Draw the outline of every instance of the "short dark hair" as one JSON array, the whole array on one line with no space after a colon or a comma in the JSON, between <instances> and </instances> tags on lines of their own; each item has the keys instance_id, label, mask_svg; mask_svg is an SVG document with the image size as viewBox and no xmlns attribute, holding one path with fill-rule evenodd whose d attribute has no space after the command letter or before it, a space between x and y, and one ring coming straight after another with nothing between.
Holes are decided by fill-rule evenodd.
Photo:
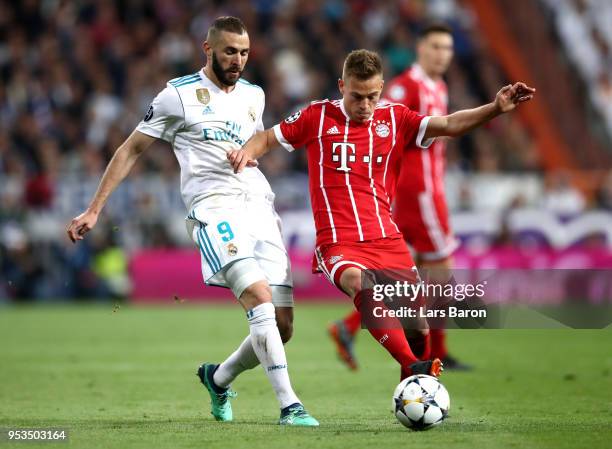
<instances>
[{"instance_id":1,"label":"short dark hair","mask_svg":"<svg viewBox=\"0 0 612 449\"><path fill-rule=\"evenodd\" d=\"M376 52L363 49L351 51L344 61L342 78L353 77L359 80L366 80L383 72L381 58Z\"/></svg>"},{"instance_id":2,"label":"short dark hair","mask_svg":"<svg viewBox=\"0 0 612 449\"><path fill-rule=\"evenodd\" d=\"M452 28L448 25L444 23L438 22L436 23L430 23L421 28L418 33L418 39L422 39L433 33L445 33L450 35L454 34Z\"/></svg>"},{"instance_id":3,"label":"short dark hair","mask_svg":"<svg viewBox=\"0 0 612 449\"><path fill-rule=\"evenodd\" d=\"M224 16L216 18L208 30L207 35L207 41L211 42L215 41L220 31L224 31L237 34L243 34L247 33L246 27L243 22L239 18L231 16Z\"/></svg>"}]
</instances>

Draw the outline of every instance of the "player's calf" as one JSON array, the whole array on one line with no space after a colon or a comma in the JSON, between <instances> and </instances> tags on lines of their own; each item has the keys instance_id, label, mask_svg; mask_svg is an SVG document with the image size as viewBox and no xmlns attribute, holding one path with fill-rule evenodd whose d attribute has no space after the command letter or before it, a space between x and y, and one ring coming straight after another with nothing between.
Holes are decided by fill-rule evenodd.
<instances>
[{"instance_id":1,"label":"player's calf","mask_svg":"<svg viewBox=\"0 0 612 449\"><path fill-rule=\"evenodd\" d=\"M279 307L275 307L277 327L279 331L283 344L286 344L291 338L293 334L293 307Z\"/></svg>"},{"instance_id":2,"label":"player's calf","mask_svg":"<svg viewBox=\"0 0 612 449\"><path fill-rule=\"evenodd\" d=\"M279 330L277 326L275 305L271 302L271 290L266 281L256 281L244 289L239 299L246 311L252 345L253 349L271 384L278 400L281 411L297 404L303 409L300 401L292 388L289 377L287 360ZM291 320L285 320L286 330ZM286 424L293 424L292 421Z\"/></svg>"}]
</instances>

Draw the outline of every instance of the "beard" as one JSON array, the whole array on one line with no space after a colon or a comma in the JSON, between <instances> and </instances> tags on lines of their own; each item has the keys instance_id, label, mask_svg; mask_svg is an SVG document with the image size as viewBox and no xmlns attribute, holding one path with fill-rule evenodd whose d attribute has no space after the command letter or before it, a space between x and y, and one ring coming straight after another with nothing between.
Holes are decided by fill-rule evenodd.
<instances>
[{"instance_id":1,"label":"beard","mask_svg":"<svg viewBox=\"0 0 612 449\"><path fill-rule=\"evenodd\" d=\"M212 69L219 82L227 86L233 86L236 84L242 73L241 69L238 72L238 76L234 79L230 79L230 70L238 68L235 66L231 66L227 69L223 69L216 56L215 51L212 54Z\"/></svg>"}]
</instances>

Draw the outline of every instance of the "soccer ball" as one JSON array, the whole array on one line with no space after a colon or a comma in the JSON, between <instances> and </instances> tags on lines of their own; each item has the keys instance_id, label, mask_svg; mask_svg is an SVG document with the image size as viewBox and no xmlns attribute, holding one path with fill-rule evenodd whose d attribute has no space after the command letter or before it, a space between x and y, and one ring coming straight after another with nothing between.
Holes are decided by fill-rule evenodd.
<instances>
[{"instance_id":1,"label":"soccer ball","mask_svg":"<svg viewBox=\"0 0 612 449\"><path fill-rule=\"evenodd\" d=\"M404 426L414 430L426 430L442 423L448 415L450 404L450 400L449 395L445 387L439 382L437 378L432 376L419 374L411 376L403 380L396 388L393 395L393 409L396 417Z\"/></svg>"}]
</instances>

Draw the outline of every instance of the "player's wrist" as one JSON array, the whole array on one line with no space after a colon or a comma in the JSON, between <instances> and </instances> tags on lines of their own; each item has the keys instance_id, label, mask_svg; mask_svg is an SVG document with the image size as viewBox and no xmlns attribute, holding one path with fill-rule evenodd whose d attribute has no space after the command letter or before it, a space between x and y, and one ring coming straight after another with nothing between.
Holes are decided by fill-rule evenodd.
<instances>
[{"instance_id":1,"label":"player's wrist","mask_svg":"<svg viewBox=\"0 0 612 449\"><path fill-rule=\"evenodd\" d=\"M92 205L91 205L86 209L86 213L93 216L98 217L102 209L102 206Z\"/></svg>"},{"instance_id":2,"label":"player's wrist","mask_svg":"<svg viewBox=\"0 0 612 449\"><path fill-rule=\"evenodd\" d=\"M502 104L499 98L495 98L497 99L492 103L492 108L494 116L500 115L504 113L505 112Z\"/></svg>"}]
</instances>

